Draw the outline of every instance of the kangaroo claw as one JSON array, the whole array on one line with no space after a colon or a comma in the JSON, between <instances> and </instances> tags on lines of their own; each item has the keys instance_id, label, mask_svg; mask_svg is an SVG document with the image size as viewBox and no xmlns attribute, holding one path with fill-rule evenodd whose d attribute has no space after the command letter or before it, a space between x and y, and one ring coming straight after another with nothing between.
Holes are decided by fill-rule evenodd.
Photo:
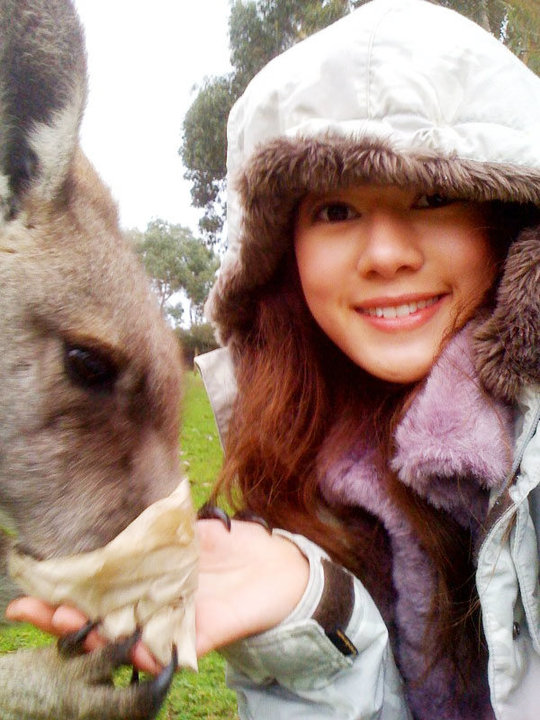
<instances>
[{"instance_id":1,"label":"kangaroo claw","mask_svg":"<svg viewBox=\"0 0 540 720\"><path fill-rule=\"evenodd\" d=\"M130 720L153 720L158 713L168 693L173 677L178 665L176 647L173 647L172 657L170 663L163 669L161 673L152 680L144 683L134 685L130 685L130 690L134 693L133 697L137 710L135 715L130 715Z\"/></svg>"},{"instance_id":2,"label":"kangaroo claw","mask_svg":"<svg viewBox=\"0 0 540 720\"><path fill-rule=\"evenodd\" d=\"M89 620L78 630L72 633L67 634L59 638L57 642L58 652L65 657L70 657L76 655L80 655L84 653L84 642L92 630L96 628L99 624L99 621L91 621Z\"/></svg>"},{"instance_id":3,"label":"kangaroo claw","mask_svg":"<svg viewBox=\"0 0 540 720\"><path fill-rule=\"evenodd\" d=\"M173 646L171 661L154 680L148 683L149 689L156 705L156 712L158 711L166 697L176 670L178 666L178 659L176 646ZM139 687L145 687L143 685Z\"/></svg>"},{"instance_id":4,"label":"kangaroo claw","mask_svg":"<svg viewBox=\"0 0 540 720\"><path fill-rule=\"evenodd\" d=\"M237 512L233 517L233 519L247 522L251 522L256 523L263 527L267 532L271 533L271 529L269 525L265 519L249 510L245 509Z\"/></svg>"},{"instance_id":5,"label":"kangaroo claw","mask_svg":"<svg viewBox=\"0 0 540 720\"><path fill-rule=\"evenodd\" d=\"M228 514L223 510L215 505L210 501L208 501L197 511L197 519L216 519L221 521L224 525L226 529L230 532L231 528L231 520Z\"/></svg>"}]
</instances>

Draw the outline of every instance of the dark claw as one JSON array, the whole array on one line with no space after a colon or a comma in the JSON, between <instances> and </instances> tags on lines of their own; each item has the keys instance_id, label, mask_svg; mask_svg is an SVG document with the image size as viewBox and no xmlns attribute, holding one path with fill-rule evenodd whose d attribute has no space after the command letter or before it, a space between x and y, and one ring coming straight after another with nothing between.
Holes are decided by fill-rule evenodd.
<instances>
[{"instance_id":1,"label":"dark claw","mask_svg":"<svg viewBox=\"0 0 540 720\"><path fill-rule=\"evenodd\" d=\"M130 680L130 684L133 685L139 685L139 679L140 681L139 674L139 670L135 667L133 667L131 676Z\"/></svg>"},{"instance_id":2,"label":"dark claw","mask_svg":"<svg viewBox=\"0 0 540 720\"><path fill-rule=\"evenodd\" d=\"M176 645L173 645L172 652L171 661L151 683L156 694L161 694L163 699L167 693L175 672L178 667L178 658Z\"/></svg>"},{"instance_id":3,"label":"dark claw","mask_svg":"<svg viewBox=\"0 0 540 720\"><path fill-rule=\"evenodd\" d=\"M166 697L176 670L178 666L177 649L173 644L171 661L154 680L139 686L141 691L146 691L151 704L151 714L148 718L154 718L157 714Z\"/></svg>"},{"instance_id":4,"label":"dark claw","mask_svg":"<svg viewBox=\"0 0 540 720\"><path fill-rule=\"evenodd\" d=\"M228 514L220 508L215 505L210 501L208 501L198 510L197 515L198 519L216 519L221 521L224 525L226 529L230 532L231 528L231 520Z\"/></svg>"},{"instance_id":5,"label":"dark claw","mask_svg":"<svg viewBox=\"0 0 540 720\"><path fill-rule=\"evenodd\" d=\"M136 643L141 639L142 632L139 628L133 634L122 641L116 642L109 646L112 652L111 658L116 666L123 665L127 665L131 663L130 655L132 650Z\"/></svg>"},{"instance_id":6,"label":"dark claw","mask_svg":"<svg viewBox=\"0 0 540 720\"><path fill-rule=\"evenodd\" d=\"M263 527L265 530L271 534L271 530L270 527L265 519L249 510L245 509L237 512L233 517L233 519L247 522L251 522L256 523Z\"/></svg>"},{"instance_id":7,"label":"dark claw","mask_svg":"<svg viewBox=\"0 0 540 720\"><path fill-rule=\"evenodd\" d=\"M58 650L62 656L67 657L84 653L83 645L90 632L99 625L99 621L92 621L88 620L78 631L61 636L57 642Z\"/></svg>"}]
</instances>

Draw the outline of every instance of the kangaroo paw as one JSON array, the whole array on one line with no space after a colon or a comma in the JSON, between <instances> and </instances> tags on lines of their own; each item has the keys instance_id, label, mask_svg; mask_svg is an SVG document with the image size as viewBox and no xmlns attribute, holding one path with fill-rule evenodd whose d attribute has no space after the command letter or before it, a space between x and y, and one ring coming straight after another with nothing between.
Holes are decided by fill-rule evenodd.
<instances>
[{"instance_id":1,"label":"kangaroo paw","mask_svg":"<svg viewBox=\"0 0 540 720\"><path fill-rule=\"evenodd\" d=\"M86 627L79 635L79 639L70 638L65 642L36 650L22 651L0 657L0 719L5 720L35 720L39 718L54 718L58 720L154 720L168 692L177 664L176 648L169 664L158 676L149 681L116 688L113 682L114 670L121 665L128 664L130 652L137 638L133 636L124 641L81 655L79 649L89 631Z\"/></svg>"},{"instance_id":2,"label":"kangaroo paw","mask_svg":"<svg viewBox=\"0 0 540 720\"><path fill-rule=\"evenodd\" d=\"M108 718L115 720L153 720L158 713L166 697L178 664L176 649L174 647L170 663L153 680L141 683L133 681L127 688L113 690L113 700L117 714Z\"/></svg>"}]
</instances>

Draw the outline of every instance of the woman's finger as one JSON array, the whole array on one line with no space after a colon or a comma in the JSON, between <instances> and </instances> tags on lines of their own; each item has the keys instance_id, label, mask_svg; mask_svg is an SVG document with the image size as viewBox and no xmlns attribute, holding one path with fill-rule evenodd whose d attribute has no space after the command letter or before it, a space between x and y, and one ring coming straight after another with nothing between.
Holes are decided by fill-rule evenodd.
<instances>
[{"instance_id":1,"label":"woman's finger","mask_svg":"<svg viewBox=\"0 0 540 720\"><path fill-rule=\"evenodd\" d=\"M52 632L60 636L77 631L84 626L88 619L82 612L72 606L62 605L55 609L52 619ZM98 630L92 630L85 639L84 648L89 651L102 647L106 644L106 640L100 636Z\"/></svg>"},{"instance_id":2,"label":"woman's finger","mask_svg":"<svg viewBox=\"0 0 540 720\"><path fill-rule=\"evenodd\" d=\"M57 633L62 635L68 633L77 631L87 622L88 618L80 611L73 607L64 605L55 608L51 621Z\"/></svg>"},{"instance_id":3,"label":"woman's finger","mask_svg":"<svg viewBox=\"0 0 540 720\"><path fill-rule=\"evenodd\" d=\"M135 667L142 671L148 672L154 675L159 674L163 668L155 659L154 657L148 649L142 642L138 642L132 650L131 658Z\"/></svg>"},{"instance_id":4,"label":"woman's finger","mask_svg":"<svg viewBox=\"0 0 540 720\"><path fill-rule=\"evenodd\" d=\"M5 613L6 618L11 621L28 622L33 624L40 629L46 632L54 632L52 621L56 608L35 597L21 597L12 601L7 607Z\"/></svg>"}]
</instances>

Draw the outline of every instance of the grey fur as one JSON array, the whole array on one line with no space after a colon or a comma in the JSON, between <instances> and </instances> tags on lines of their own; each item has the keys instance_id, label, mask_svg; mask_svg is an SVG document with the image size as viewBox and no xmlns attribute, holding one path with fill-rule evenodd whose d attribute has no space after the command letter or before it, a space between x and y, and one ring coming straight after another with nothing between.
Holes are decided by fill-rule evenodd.
<instances>
[{"instance_id":1,"label":"grey fur","mask_svg":"<svg viewBox=\"0 0 540 720\"><path fill-rule=\"evenodd\" d=\"M59 556L92 549L107 543L148 505L174 489L180 477L178 445L181 367L177 342L163 320L140 264L119 228L116 204L78 147L78 131L86 93L85 53L81 28L70 0L0 0L0 388L0 510L18 534L18 542L28 551L40 557ZM0 718L75 720L98 717L106 720L137 715L110 698L111 688L98 683L94 696L83 691L85 674L72 681L53 647L44 652L0 657ZM88 351L114 369L112 382L91 387L70 373L68 353L72 349ZM6 535L0 541L0 551L5 551L9 543ZM103 683L108 675L108 666L103 666Z\"/></svg>"}]
</instances>

